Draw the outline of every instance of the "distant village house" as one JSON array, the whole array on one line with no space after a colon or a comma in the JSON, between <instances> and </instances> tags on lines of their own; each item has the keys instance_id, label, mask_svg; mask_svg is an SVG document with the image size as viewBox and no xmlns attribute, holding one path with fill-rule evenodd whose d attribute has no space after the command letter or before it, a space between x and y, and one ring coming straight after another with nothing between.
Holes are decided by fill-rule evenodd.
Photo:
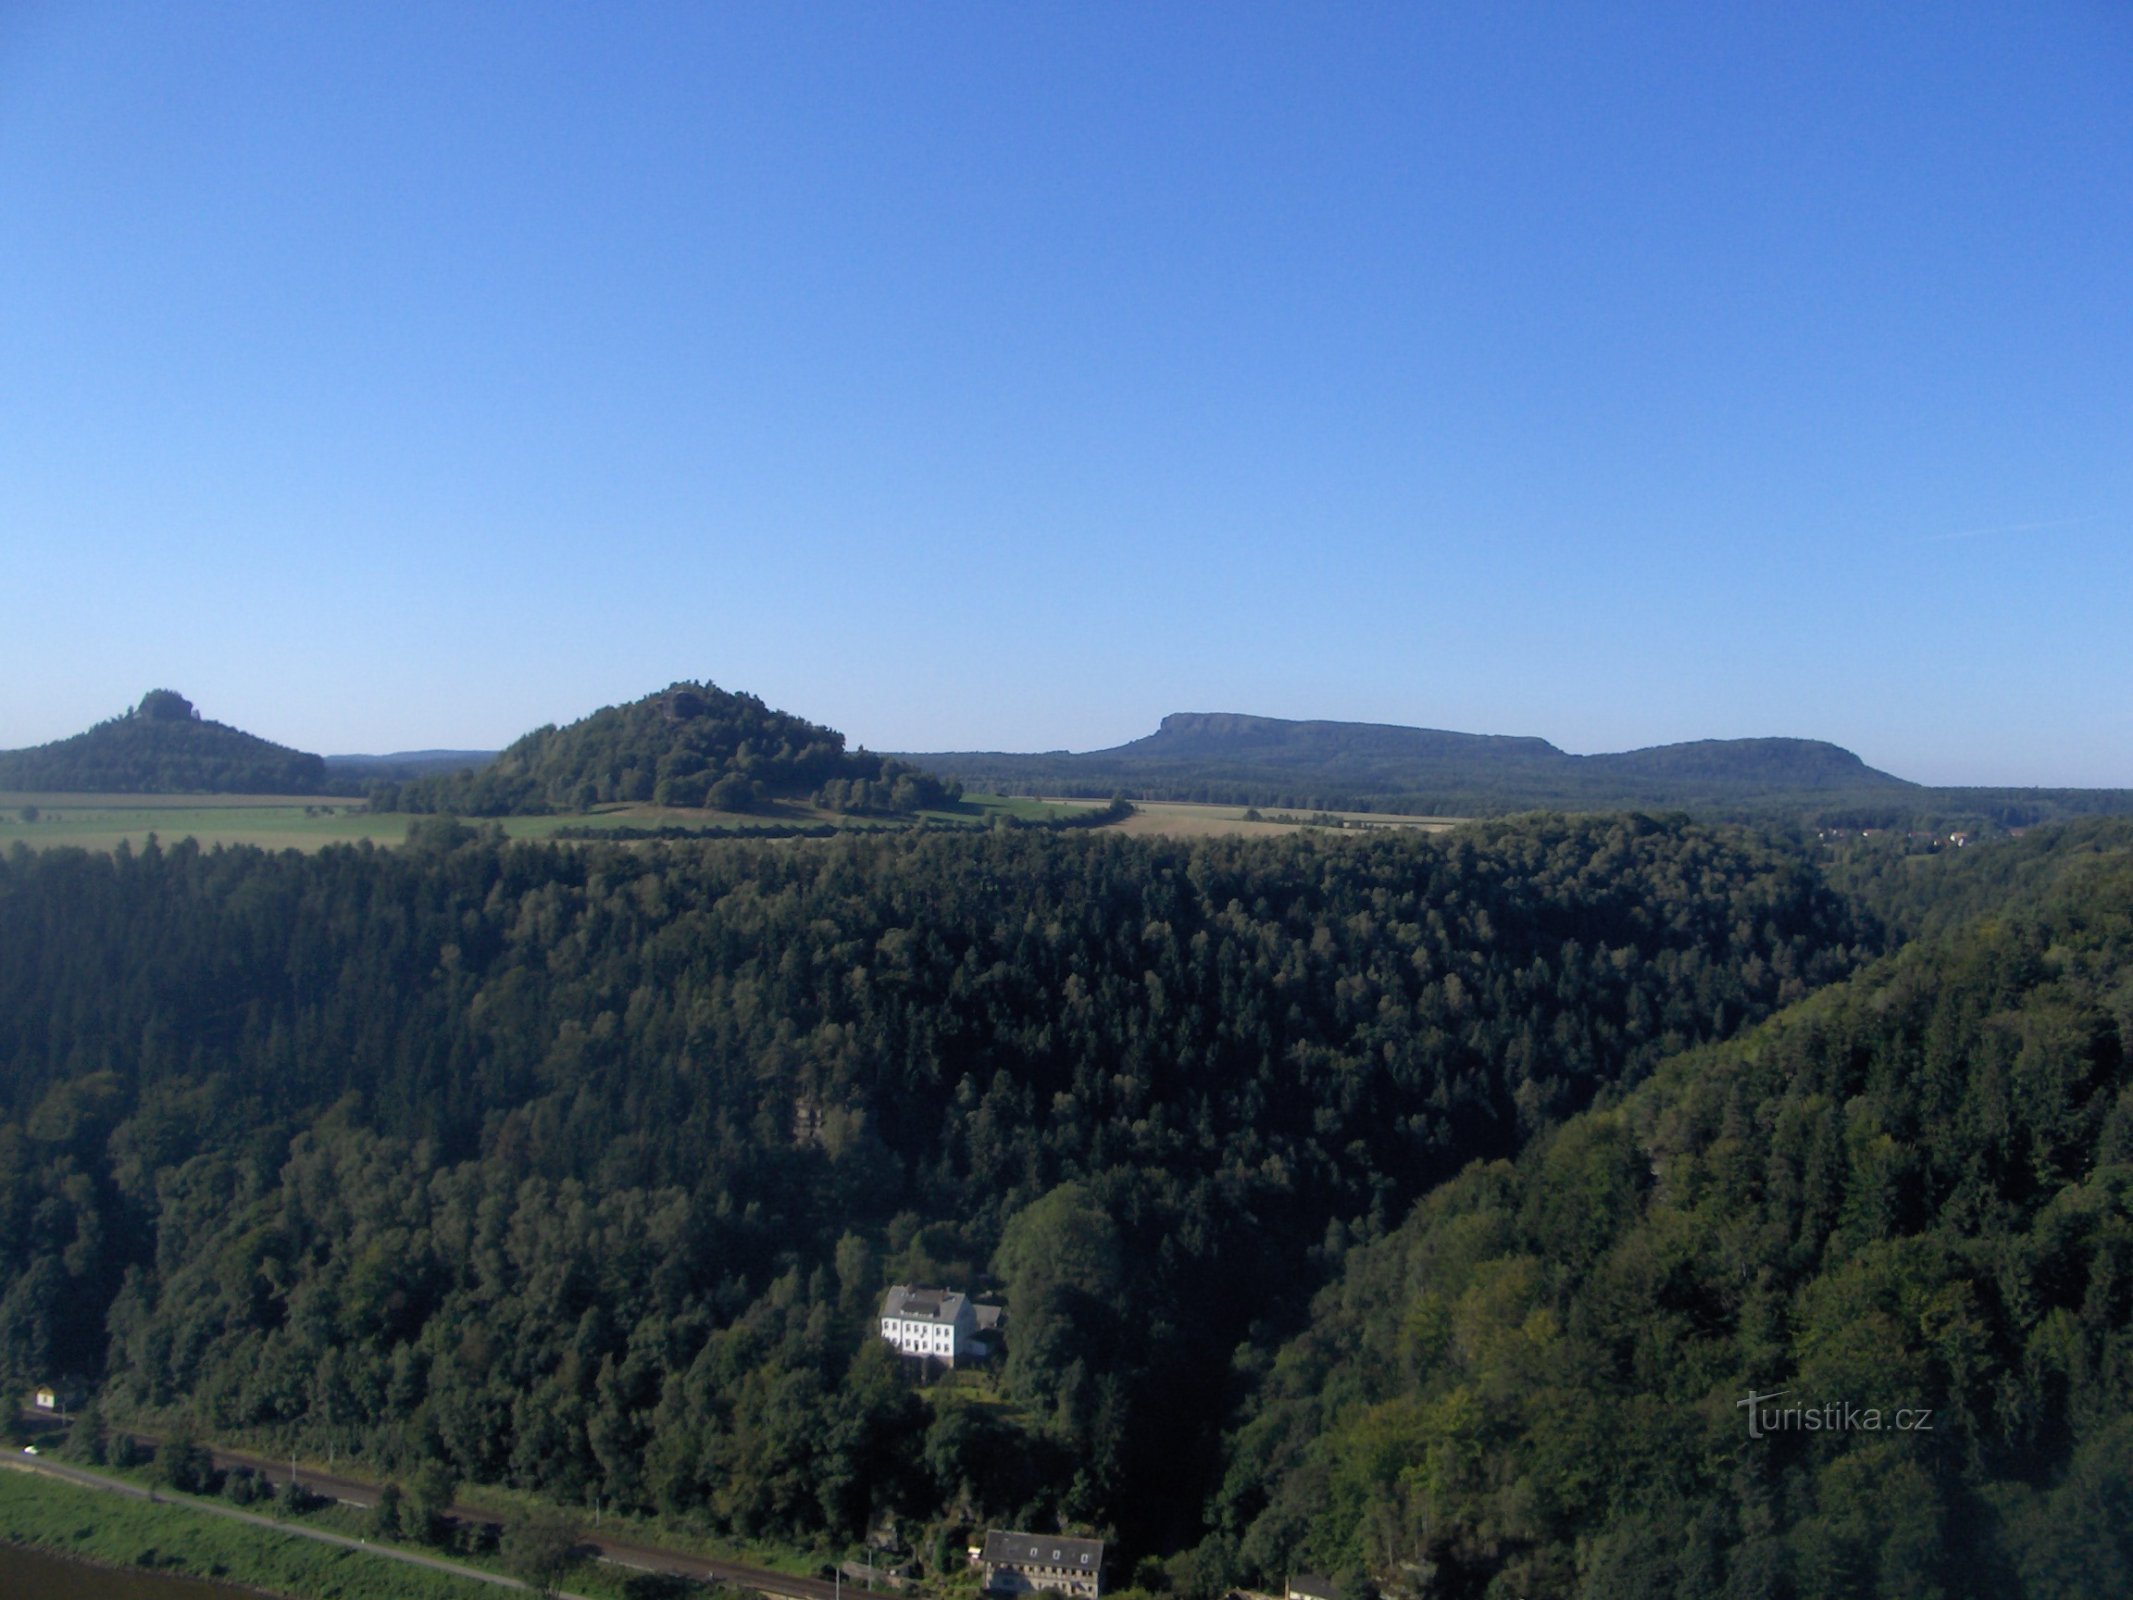
<instances>
[{"instance_id":1,"label":"distant village house","mask_svg":"<svg viewBox=\"0 0 2133 1600\"><path fill-rule=\"evenodd\" d=\"M1051 1592L1093 1600L1100 1595L1104 1544L1102 1540L994 1529L988 1532L980 1558L984 1569L983 1589L989 1594L1014 1596Z\"/></svg>"}]
</instances>

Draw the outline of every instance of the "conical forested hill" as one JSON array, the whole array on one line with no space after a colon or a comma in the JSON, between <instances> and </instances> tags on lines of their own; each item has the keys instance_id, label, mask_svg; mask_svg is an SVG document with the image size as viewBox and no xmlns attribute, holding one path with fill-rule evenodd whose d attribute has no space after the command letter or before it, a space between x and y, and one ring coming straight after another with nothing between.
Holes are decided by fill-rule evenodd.
<instances>
[{"instance_id":1,"label":"conical forested hill","mask_svg":"<svg viewBox=\"0 0 2133 1600\"><path fill-rule=\"evenodd\" d=\"M769 707L754 695L723 690L711 683L685 681L626 705L607 707L565 727L545 726L520 738L481 771L450 774L381 789L372 802L380 809L495 815L581 810L607 802L635 802L746 812L778 800L808 800L839 811L905 812L946 802L960 793L917 769L867 752L848 752L843 733Z\"/></svg>"},{"instance_id":2,"label":"conical forested hill","mask_svg":"<svg viewBox=\"0 0 2133 1600\"><path fill-rule=\"evenodd\" d=\"M149 692L137 707L73 737L40 746L0 753L0 790L29 792L315 794L329 787L323 758L273 743L225 724L202 719L192 703L169 689Z\"/></svg>"}]
</instances>

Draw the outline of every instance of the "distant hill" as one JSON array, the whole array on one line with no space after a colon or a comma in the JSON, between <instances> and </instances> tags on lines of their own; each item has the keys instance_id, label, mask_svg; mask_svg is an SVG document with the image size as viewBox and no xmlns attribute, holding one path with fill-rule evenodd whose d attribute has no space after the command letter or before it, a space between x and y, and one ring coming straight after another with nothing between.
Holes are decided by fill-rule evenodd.
<instances>
[{"instance_id":1,"label":"distant hill","mask_svg":"<svg viewBox=\"0 0 2133 1600\"><path fill-rule=\"evenodd\" d=\"M322 757L282 746L230 726L201 718L193 704L174 691L159 688L147 694L138 706L75 736L41 746L0 753L0 790L33 792L313 794L336 791Z\"/></svg>"},{"instance_id":2,"label":"distant hill","mask_svg":"<svg viewBox=\"0 0 2133 1600\"><path fill-rule=\"evenodd\" d=\"M369 754L327 755L324 759L327 772L334 778L360 784L387 781L400 782L446 772L477 769L496 759L497 751L441 750L433 749L377 755Z\"/></svg>"},{"instance_id":3,"label":"distant hill","mask_svg":"<svg viewBox=\"0 0 2133 1600\"><path fill-rule=\"evenodd\" d=\"M1073 794L1123 792L1134 798L1201 799L1245 803L1473 813L1544 807L1689 806L1793 795L1901 796L1918 786L1867 766L1855 754L1823 741L1785 738L1698 741L1617 754L1575 756L1538 737L1493 736L1382 724L1288 720L1227 713L1178 713L1165 717L1156 733L1119 747L1080 754L930 753L903 758L961 778L969 787L1040 788Z\"/></svg>"},{"instance_id":4,"label":"distant hill","mask_svg":"<svg viewBox=\"0 0 2133 1600\"><path fill-rule=\"evenodd\" d=\"M682 807L748 812L778 801L802 800L834 810L858 813L905 813L958 799L961 790L907 764L864 751L848 752L843 733L770 708L754 695L727 691L707 682L680 682L628 705L606 707L566 727L545 726L524 736L477 770L448 773L380 785L371 792L372 809L493 815L580 811L608 802L647 802Z\"/></svg>"},{"instance_id":5,"label":"distant hill","mask_svg":"<svg viewBox=\"0 0 2133 1600\"><path fill-rule=\"evenodd\" d=\"M1919 785L1868 766L1854 753L1827 742L1794 738L1747 738L1685 742L1622 753L1572 757L1584 773L1601 775L1603 780L1666 786L1699 785L1716 789L1763 788L1785 792L1856 791L1867 789L1917 789Z\"/></svg>"}]
</instances>

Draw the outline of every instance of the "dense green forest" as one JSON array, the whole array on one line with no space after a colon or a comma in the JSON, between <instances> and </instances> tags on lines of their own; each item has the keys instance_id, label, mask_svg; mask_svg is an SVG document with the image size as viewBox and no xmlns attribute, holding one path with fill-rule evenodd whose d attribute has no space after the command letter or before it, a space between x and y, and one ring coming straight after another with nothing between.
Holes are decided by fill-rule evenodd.
<instances>
[{"instance_id":1,"label":"dense green forest","mask_svg":"<svg viewBox=\"0 0 2133 1600\"><path fill-rule=\"evenodd\" d=\"M0 865L0 1378L15 1386L86 1367L105 1416L201 1427L215 1437L659 1512L719 1537L845 1540L891 1516L948 1566L962 1529L996 1520L1107 1533L1133 1582L1198 1596L1311 1568L1418 1596L2105 1594L2133 1586L2133 1067L2133 824L2096 821L1959 851L1864 839L1814 853L1683 818L1516 818L1453 831L1181 842L1037 831L608 845L517 844L446 818L417 818L405 850L13 852ZM986 1289L1009 1307L1006 1355L985 1384L923 1385L870 1331L884 1286L901 1280Z\"/></svg>"},{"instance_id":2,"label":"dense green forest","mask_svg":"<svg viewBox=\"0 0 2133 1600\"><path fill-rule=\"evenodd\" d=\"M193 1412L211 1432L368 1458L382 1473L439 1455L460 1475L653 1508L747 1536L851 1535L873 1517L1073 1519L1148 1552L1192 1544L1221 1469L1217 1425L1238 1397L1237 1348L1266 1350L1304 1324L1314 1283L1472 1157L1510 1157L1530 1135L1695 1042L1725 1036L1854 967L1871 936L1798 859L1681 821L1625 818L1488 825L1452 835L1162 843L1101 834L1010 832L662 846L507 846L434 818L404 851L14 853L0 874L0 1366L15 1385L98 1352L116 1414ZM913 1389L869 1327L889 1281L994 1282L1011 1310L1000 1405Z\"/></svg>"},{"instance_id":3,"label":"dense green forest","mask_svg":"<svg viewBox=\"0 0 2133 1600\"><path fill-rule=\"evenodd\" d=\"M321 756L290 749L214 721L203 720L190 702L170 689L148 692L138 707L72 737L42 746L0 753L0 790L42 793L215 793L312 795L334 789Z\"/></svg>"},{"instance_id":4,"label":"dense green forest","mask_svg":"<svg viewBox=\"0 0 2133 1600\"><path fill-rule=\"evenodd\" d=\"M1438 1594L2084 1596L2133 1592L2133 954L2133 858L2124 826L1931 868L1959 901L1997 897L1999 910L1926 940L1734 1041L1672 1060L1646 1085L1435 1191L1394 1234L1352 1253L1302 1335L1272 1362L1233 1445L1215 1545L1229 1567L1273 1578L1299 1564L1382 1573Z\"/></svg>"},{"instance_id":5,"label":"dense green forest","mask_svg":"<svg viewBox=\"0 0 2133 1600\"><path fill-rule=\"evenodd\" d=\"M486 816L577 811L616 801L747 812L778 800L803 799L828 809L850 813L905 814L954 802L962 790L910 765L865 752L847 752L842 733L769 708L758 697L686 681L627 705L607 707L565 727L545 726L519 739L485 766L375 786L370 800L375 810Z\"/></svg>"}]
</instances>

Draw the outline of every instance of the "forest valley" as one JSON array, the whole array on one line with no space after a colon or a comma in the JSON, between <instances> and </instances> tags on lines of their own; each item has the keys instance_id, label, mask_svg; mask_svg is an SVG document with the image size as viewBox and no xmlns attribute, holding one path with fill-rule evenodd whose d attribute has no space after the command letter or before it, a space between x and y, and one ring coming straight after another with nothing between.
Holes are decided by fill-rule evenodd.
<instances>
[{"instance_id":1,"label":"forest valley","mask_svg":"<svg viewBox=\"0 0 2133 1600\"><path fill-rule=\"evenodd\" d=\"M1935 856L1626 815L1510 818L1448 832L1171 841L1094 833L910 834L754 843L532 845L418 822L405 849L15 851L0 868L0 1374L16 1393L70 1371L95 1385L100 1417L343 1459L382 1479L431 1472L658 1513L713 1537L826 1543L894 1520L938 1564L984 1524L1084 1530L1113 1540L1110 1585L1206 1596L1317 1569L1353 1592L1422 1596L2092 1595L2133 1591L2133 824L2094 820ZM1008 1346L987 1382L919 1382L874 1331L890 1283L982 1289L1008 1307ZM1750 1432L1742 1396L1784 1390L1790 1404L1921 1410L1930 1429ZM538 785L534 761L488 781Z\"/></svg>"}]
</instances>

